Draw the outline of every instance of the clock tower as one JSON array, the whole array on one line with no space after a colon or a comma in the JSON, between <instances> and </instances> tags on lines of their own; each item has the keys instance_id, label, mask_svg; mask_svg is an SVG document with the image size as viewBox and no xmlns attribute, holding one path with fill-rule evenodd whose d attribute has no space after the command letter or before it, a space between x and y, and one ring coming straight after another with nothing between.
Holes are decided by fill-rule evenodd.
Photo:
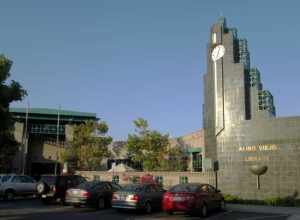
<instances>
[{"instance_id":1,"label":"clock tower","mask_svg":"<svg viewBox=\"0 0 300 220\"><path fill-rule=\"evenodd\" d=\"M210 40L207 47L207 72L204 76L204 109L203 113L205 136L205 147L204 156L213 160L217 160L217 155L218 137L223 137L230 132L231 128L243 121L252 119L258 114L254 103L258 103L258 95L251 88L250 83L250 57L246 39L239 39L237 35L237 29L227 27L225 18L221 17L211 28L210 35Z\"/></svg>"}]
</instances>

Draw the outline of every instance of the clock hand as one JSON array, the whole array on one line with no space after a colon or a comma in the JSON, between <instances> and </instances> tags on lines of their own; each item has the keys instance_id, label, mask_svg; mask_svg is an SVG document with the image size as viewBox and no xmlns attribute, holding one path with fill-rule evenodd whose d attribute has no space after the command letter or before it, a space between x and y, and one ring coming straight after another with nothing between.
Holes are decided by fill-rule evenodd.
<instances>
[{"instance_id":1,"label":"clock hand","mask_svg":"<svg viewBox=\"0 0 300 220\"><path fill-rule=\"evenodd\" d=\"M216 57L218 60L219 50L220 52L220 47L218 47L217 55Z\"/></svg>"}]
</instances>

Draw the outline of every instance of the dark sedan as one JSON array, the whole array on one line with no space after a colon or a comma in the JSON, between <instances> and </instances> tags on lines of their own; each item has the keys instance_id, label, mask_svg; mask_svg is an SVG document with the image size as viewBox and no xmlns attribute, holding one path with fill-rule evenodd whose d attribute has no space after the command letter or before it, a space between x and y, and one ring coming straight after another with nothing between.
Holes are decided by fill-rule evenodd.
<instances>
[{"instance_id":1,"label":"dark sedan","mask_svg":"<svg viewBox=\"0 0 300 220\"><path fill-rule=\"evenodd\" d=\"M163 195L165 191L164 189L154 184L132 184L124 187L119 191L113 194L112 203L112 207L118 210L127 209L143 210L147 213L151 213L154 209L160 209L163 196Z\"/></svg>"},{"instance_id":2,"label":"dark sedan","mask_svg":"<svg viewBox=\"0 0 300 220\"><path fill-rule=\"evenodd\" d=\"M171 214L177 211L181 211L186 212L192 214L198 213L205 218L210 210L217 209L225 209L225 204L224 199L220 191L216 189L212 186L208 184L188 183L186 184L180 184L174 186L164 194L163 203L163 210Z\"/></svg>"},{"instance_id":3,"label":"dark sedan","mask_svg":"<svg viewBox=\"0 0 300 220\"><path fill-rule=\"evenodd\" d=\"M92 182L87 182L79 185L75 188L72 188L66 191L66 202L69 204L73 205L75 207L85 206L94 207L98 209L103 209L111 206L111 204L112 194L118 190L122 189L119 185L111 182L105 182L96 181Z\"/></svg>"}]
</instances>

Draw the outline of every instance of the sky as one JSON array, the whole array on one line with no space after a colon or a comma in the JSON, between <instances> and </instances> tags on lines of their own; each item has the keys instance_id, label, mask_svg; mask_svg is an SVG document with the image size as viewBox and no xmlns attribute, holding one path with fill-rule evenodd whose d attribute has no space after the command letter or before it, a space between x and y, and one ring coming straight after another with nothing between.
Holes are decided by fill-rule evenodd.
<instances>
[{"instance_id":1,"label":"sky","mask_svg":"<svg viewBox=\"0 0 300 220\"><path fill-rule=\"evenodd\" d=\"M62 109L97 113L97 116L108 123L110 128L109 134L116 140L125 140L128 134L134 132L133 121L139 117L145 118L152 128L168 134L172 137L181 136L202 128L203 82L203 76L206 70L206 50L210 27L221 15L226 16L228 27L237 27L239 37L247 38L251 59L251 65L259 68L264 88L270 90L273 94L278 116L300 115L300 105L299 101L300 87L299 55L300 47L300 1L250 0L207 1L193 0L80 0L56 0L46 1L32 0L20 1L14 0L6 1L2 0L0 10L0 51L14 61L11 71L11 79L19 81L29 94L24 101L12 103L12 107L26 107L27 102L33 107L56 108L60 105Z\"/></svg>"}]
</instances>

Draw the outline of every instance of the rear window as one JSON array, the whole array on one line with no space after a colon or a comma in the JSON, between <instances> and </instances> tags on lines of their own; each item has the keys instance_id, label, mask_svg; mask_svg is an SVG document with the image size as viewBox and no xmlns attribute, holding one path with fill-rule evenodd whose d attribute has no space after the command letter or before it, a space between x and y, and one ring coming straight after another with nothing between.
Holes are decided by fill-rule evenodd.
<instances>
[{"instance_id":1,"label":"rear window","mask_svg":"<svg viewBox=\"0 0 300 220\"><path fill-rule=\"evenodd\" d=\"M92 181L90 182L85 182L78 185L77 187L81 189L92 188L93 188L99 185L100 185L104 184L98 181Z\"/></svg>"},{"instance_id":2,"label":"rear window","mask_svg":"<svg viewBox=\"0 0 300 220\"><path fill-rule=\"evenodd\" d=\"M197 192L199 189L200 185L184 184L180 185L177 185L171 188L169 191L172 192L176 193L177 192Z\"/></svg>"},{"instance_id":3,"label":"rear window","mask_svg":"<svg viewBox=\"0 0 300 220\"><path fill-rule=\"evenodd\" d=\"M123 187L122 190L123 191L138 192L142 191L144 188L142 185L127 185Z\"/></svg>"},{"instance_id":4,"label":"rear window","mask_svg":"<svg viewBox=\"0 0 300 220\"><path fill-rule=\"evenodd\" d=\"M56 180L56 176L42 176L41 178L41 182L42 181L48 184L55 184Z\"/></svg>"}]
</instances>

